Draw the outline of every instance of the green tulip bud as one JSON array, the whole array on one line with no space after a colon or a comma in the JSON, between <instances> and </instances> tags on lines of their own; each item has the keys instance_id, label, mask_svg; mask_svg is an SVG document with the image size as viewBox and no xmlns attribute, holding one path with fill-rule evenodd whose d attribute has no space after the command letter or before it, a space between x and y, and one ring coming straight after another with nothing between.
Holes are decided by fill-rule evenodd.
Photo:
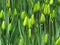
<instances>
[{"instance_id":1,"label":"green tulip bud","mask_svg":"<svg viewBox=\"0 0 60 45\"><path fill-rule=\"evenodd\" d=\"M22 37L19 41L19 45L23 45L23 40Z\"/></svg>"},{"instance_id":2,"label":"green tulip bud","mask_svg":"<svg viewBox=\"0 0 60 45\"><path fill-rule=\"evenodd\" d=\"M32 13L31 20L31 25L34 25L35 23L34 13L33 15Z\"/></svg>"},{"instance_id":3,"label":"green tulip bud","mask_svg":"<svg viewBox=\"0 0 60 45\"><path fill-rule=\"evenodd\" d=\"M31 38L31 29L29 29L29 38Z\"/></svg>"},{"instance_id":4,"label":"green tulip bud","mask_svg":"<svg viewBox=\"0 0 60 45\"><path fill-rule=\"evenodd\" d=\"M52 19L54 19L56 15L55 9L54 11L53 9L52 15Z\"/></svg>"},{"instance_id":5,"label":"green tulip bud","mask_svg":"<svg viewBox=\"0 0 60 45\"><path fill-rule=\"evenodd\" d=\"M10 22L8 25L8 29L10 32L12 28L12 24Z\"/></svg>"},{"instance_id":6,"label":"green tulip bud","mask_svg":"<svg viewBox=\"0 0 60 45\"><path fill-rule=\"evenodd\" d=\"M47 7L47 11L48 13L46 14L50 14L50 5L48 3Z\"/></svg>"},{"instance_id":7,"label":"green tulip bud","mask_svg":"<svg viewBox=\"0 0 60 45\"><path fill-rule=\"evenodd\" d=\"M5 30L5 21L3 21L2 24L2 30Z\"/></svg>"},{"instance_id":8,"label":"green tulip bud","mask_svg":"<svg viewBox=\"0 0 60 45\"><path fill-rule=\"evenodd\" d=\"M41 18L40 19L41 23L45 23L45 15L43 14L41 14Z\"/></svg>"},{"instance_id":9,"label":"green tulip bud","mask_svg":"<svg viewBox=\"0 0 60 45\"><path fill-rule=\"evenodd\" d=\"M15 17L17 15L17 11L15 7L14 12Z\"/></svg>"},{"instance_id":10,"label":"green tulip bud","mask_svg":"<svg viewBox=\"0 0 60 45\"><path fill-rule=\"evenodd\" d=\"M53 5L54 0L50 0L50 5Z\"/></svg>"},{"instance_id":11,"label":"green tulip bud","mask_svg":"<svg viewBox=\"0 0 60 45\"><path fill-rule=\"evenodd\" d=\"M8 12L9 18L12 14L11 8L10 7Z\"/></svg>"},{"instance_id":12,"label":"green tulip bud","mask_svg":"<svg viewBox=\"0 0 60 45\"><path fill-rule=\"evenodd\" d=\"M40 11L40 2L38 1L34 6L34 12L36 12Z\"/></svg>"},{"instance_id":13,"label":"green tulip bud","mask_svg":"<svg viewBox=\"0 0 60 45\"><path fill-rule=\"evenodd\" d=\"M58 3L60 3L60 0L58 0Z\"/></svg>"},{"instance_id":14,"label":"green tulip bud","mask_svg":"<svg viewBox=\"0 0 60 45\"><path fill-rule=\"evenodd\" d=\"M47 15L45 14L50 14L50 5L48 4L49 5L45 4L44 9L44 14Z\"/></svg>"},{"instance_id":15,"label":"green tulip bud","mask_svg":"<svg viewBox=\"0 0 60 45\"><path fill-rule=\"evenodd\" d=\"M10 6L10 0L7 0L6 5L9 9Z\"/></svg>"},{"instance_id":16,"label":"green tulip bud","mask_svg":"<svg viewBox=\"0 0 60 45\"><path fill-rule=\"evenodd\" d=\"M56 13L54 9L50 15L50 20L52 23L53 19L57 18L56 17Z\"/></svg>"},{"instance_id":17,"label":"green tulip bud","mask_svg":"<svg viewBox=\"0 0 60 45\"><path fill-rule=\"evenodd\" d=\"M23 23L23 26L27 26L28 24L28 17L26 16Z\"/></svg>"},{"instance_id":18,"label":"green tulip bud","mask_svg":"<svg viewBox=\"0 0 60 45\"><path fill-rule=\"evenodd\" d=\"M31 28L32 28L31 19L31 17L28 21L28 27Z\"/></svg>"},{"instance_id":19,"label":"green tulip bud","mask_svg":"<svg viewBox=\"0 0 60 45\"><path fill-rule=\"evenodd\" d=\"M49 0L44 0L46 4L47 3L48 3Z\"/></svg>"},{"instance_id":20,"label":"green tulip bud","mask_svg":"<svg viewBox=\"0 0 60 45\"><path fill-rule=\"evenodd\" d=\"M56 45L60 45L60 36L59 39L58 38L55 44Z\"/></svg>"},{"instance_id":21,"label":"green tulip bud","mask_svg":"<svg viewBox=\"0 0 60 45\"><path fill-rule=\"evenodd\" d=\"M2 9L0 13L0 18L3 18L4 14L4 11Z\"/></svg>"},{"instance_id":22,"label":"green tulip bud","mask_svg":"<svg viewBox=\"0 0 60 45\"><path fill-rule=\"evenodd\" d=\"M44 39L44 43L47 44L48 42L48 34L45 34Z\"/></svg>"},{"instance_id":23,"label":"green tulip bud","mask_svg":"<svg viewBox=\"0 0 60 45\"><path fill-rule=\"evenodd\" d=\"M44 14L48 14L47 13L48 8L47 10L47 4L45 4L44 7Z\"/></svg>"},{"instance_id":24,"label":"green tulip bud","mask_svg":"<svg viewBox=\"0 0 60 45\"><path fill-rule=\"evenodd\" d=\"M24 10L21 14L21 19L25 20L24 19L26 15L26 12Z\"/></svg>"}]
</instances>

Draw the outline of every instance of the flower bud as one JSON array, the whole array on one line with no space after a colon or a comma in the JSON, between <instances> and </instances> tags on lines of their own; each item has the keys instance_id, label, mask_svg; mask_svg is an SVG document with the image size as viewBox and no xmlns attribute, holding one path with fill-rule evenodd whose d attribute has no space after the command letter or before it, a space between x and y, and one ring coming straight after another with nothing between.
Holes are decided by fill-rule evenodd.
<instances>
[{"instance_id":1,"label":"flower bud","mask_svg":"<svg viewBox=\"0 0 60 45\"><path fill-rule=\"evenodd\" d=\"M10 0L7 0L6 5L9 9L10 6Z\"/></svg>"},{"instance_id":2,"label":"flower bud","mask_svg":"<svg viewBox=\"0 0 60 45\"><path fill-rule=\"evenodd\" d=\"M24 10L21 14L21 19L25 20L24 19L26 15L26 12Z\"/></svg>"},{"instance_id":3,"label":"flower bud","mask_svg":"<svg viewBox=\"0 0 60 45\"><path fill-rule=\"evenodd\" d=\"M12 14L11 8L10 7L8 12L9 18Z\"/></svg>"},{"instance_id":4,"label":"flower bud","mask_svg":"<svg viewBox=\"0 0 60 45\"><path fill-rule=\"evenodd\" d=\"M12 24L10 22L8 25L8 29L10 32L12 28Z\"/></svg>"},{"instance_id":5,"label":"flower bud","mask_svg":"<svg viewBox=\"0 0 60 45\"><path fill-rule=\"evenodd\" d=\"M60 0L58 0L59 5L60 4Z\"/></svg>"},{"instance_id":6,"label":"flower bud","mask_svg":"<svg viewBox=\"0 0 60 45\"><path fill-rule=\"evenodd\" d=\"M50 5L48 4L49 5L45 4L44 9L44 14L47 15L45 14L50 14Z\"/></svg>"},{"instance_id":7,"label":"flower bud","mask_svg":"<svg viewBox=\"0 0 60 45\"><path fill-rule=\"evenodd\" d=\"M60 45L60 37L59 37L56 42L55 45Z\"/></svg>"},{"instance_id":8,"label":"flower bud","mask_svg":"<svg viewBox=\"0 0 60 45\"><path fill-rule=\"evenodd\" d=\"M50 0L50 5L53 5L54 0Z\"/></svg>"},{"instance_id":9,"label":"flower bud","mask_svg":"<svg viewBox=\"0 0 60 45\"><path fill-rule=\"evenodd\" d=\"M2 30L5 30L5 21L3 21L2 24Z\"/></svg>"},{"instance_id":10,"label":"flower bud","mask_svg":"<svg viewBox=\"0 0 60 45\"><path fill-rule=\"evenodd\" d=\"M2 9L0 13L0 18L3 18L4 14L4 11Z\"/></svg>"},{"instance_id":11,"label":"flower bud","mask_svg":"<svg viewBox=\"0 0 60 45\"><path fill-rule=\"evenodd\" d=\"M34 13L33 15L32 13L31 20L31 25L34 25L35 23Z\"/></svg>"},{"instance_id":12,"label":"flower bud","mask_svg":"<svg viewBox=\"0 0 60 45\"><path fill-rule=\"evenodd\" d=\"M27 26L28 24L28 17L26 16L23 23L23 26Z\"/></svg>"},{"instance_id":13,"label":"flower bud","mask_svg":"<svg viewBox=\"0 0 60 45\"><path fill-rule=\"evenodd\" d=\"M34 6L34 12L36 12L40 11L40 2L38 1Z\"/></svg>"},{"instance_id":14,"label":"flower bud","mask_svg":"<svg viewBox=\"0 0 60 45\"><path fill-rule=\"evenodd\" d=\"M41 18L40 19L41 23L45 23L45 15L43 14L41 14Z\"/></svg>"},{"instance_id":15,"label":"flower bud","mask_svg":"<svg viewBox=\"0 0 60 45\"><path fill-rule=\"evenodd\" d=\"M44 39L44 43L47 44L48 42L48 34L45 34Z\"/></svg>"},{"instance_id":16,"label":"flower bud","mask_svg":"<svg viewBox=\"0 0 60 45\"><path fill-rule=\"evenodd\" d=\"M31 38L31 29L29 29L29 38Z\"/></svg>"},{"instance_id":17,"label":"flower bud","mask_svg":"<svg viewBox=\"0 0 60 45\"><path fill-rule=\"evenodd\" d=\"M54 19L56 15L55 9L54 11L53 9L52 15L52 19Z\"/></svg>"},{"instance_id":18,"label":"flower bud","mask_svg":"<svg viewBox=\"0 0 60 45\"><path fill-rule=\"evenodd\" d=\"M15 7L14 12L15 17L17 15L17 11Z\"/></svg>"},{"instance_id":19,"label":"flower bud","mask_svg":"<svg viewBox=\"0 0 60 45\"><path fill-rule=\"evenodd\" d=\"M49 0L44 0L46 4L47 3L48 3Z\"/></svg>"},{"instance_id":20,"label":"flower bud","mask_svg":"<svg viewBox=\"0 0 60 45\"><path fill-rule=\"evenodd\" d=\"M23 40L22 37L19 41L19 45L23 45Z\"/></svg>"},{"instance_id":21,"label":"flower bud","mask_svg":"<svg viewBox=\"0 0 60 45\"><path fill-rule=\"evenodd\" d=\"M50 5L48 3L47 8L47 14L50 14Z\"/></svg>"},{"instance_id":22,"label":"flower bud","mask_svg":"<svg viewBox=\"0 0 60 45\"><path fill-rule=\"evenodd\" d=\"M50 20L52 23L53 19L57 18L56 17L56 13L54 9L50 15Z\"/></svg>"},{"instance_id":23,"label":"flower bud","mask_svg":"<svg viewBox=\"0 0 60 45\"><path fill-rule=\"evenodd\" d=\"M47 4L45 4L44 7L44 14L47 14Z\"/></svg>"},{"instance_id":24,"label":"flower bud","mask_svg":"<svg viewBox=\"0 0 60 45\"><path fill-rule=\"evenodd\" d=\"M31 28L32 28L31 19L31 17L28 21L28 27Z\"/></svg>"}]
</instances>

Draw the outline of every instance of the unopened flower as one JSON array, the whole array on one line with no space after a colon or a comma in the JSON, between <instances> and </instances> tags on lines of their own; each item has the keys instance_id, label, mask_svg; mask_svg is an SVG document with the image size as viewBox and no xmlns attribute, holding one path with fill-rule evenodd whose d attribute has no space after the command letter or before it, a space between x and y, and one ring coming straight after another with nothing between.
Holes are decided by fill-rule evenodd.
<instances>
[{"instance_id":1,"label":"unopened flower","mask_svg":"<svg viewBox=\"0 0 60 45\"><path fill-rule=\"evenodd\" d=\"M41 18L40 19L41 23L45 23L45 15L43 14L41 14Z\"/></svg>"},{"instance_id":2,"label":"unopened flower","mask_svg":"<svg viewBox=\"0 0 60 45\"><path fill-rule=\"evenodd\" d=\"M2 23L2 30L5 30L6 24L4 20Z\"/></svg>"}]
</instances>

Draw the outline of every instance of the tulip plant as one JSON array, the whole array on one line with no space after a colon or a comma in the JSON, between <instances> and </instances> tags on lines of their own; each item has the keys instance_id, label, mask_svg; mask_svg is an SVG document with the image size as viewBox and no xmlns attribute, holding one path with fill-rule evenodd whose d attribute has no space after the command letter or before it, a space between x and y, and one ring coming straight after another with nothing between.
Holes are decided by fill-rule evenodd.
<instances>
[{"instance_id":1,"label":"tulip plant","mask_svg":"<svg viewBox=\"0 0 60 45\"><path fill-rule=\"evenodd\" d=\"M0 0L0 45L60 45L60 0Z\"/></svg>"}]
</instances>

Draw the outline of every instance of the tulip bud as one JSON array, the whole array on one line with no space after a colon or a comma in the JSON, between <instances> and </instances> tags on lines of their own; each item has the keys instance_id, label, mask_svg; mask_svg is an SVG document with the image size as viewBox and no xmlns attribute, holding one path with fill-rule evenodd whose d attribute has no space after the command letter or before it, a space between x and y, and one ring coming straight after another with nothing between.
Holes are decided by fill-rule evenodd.
<instances>
[{"instance_id":1,"label":"tulip bud","mask_svg":"<svg viewBox=\"0 0 60 45\"><path fill-rule=\"evenodd\" d=\"M32 28L31 19L31 17L28 21L28 27L31 28Z\"/></svg>"},{"instance_id":2,"label":"tulip bud","mask_svg":"<svg viewBox=\"0 0 60 45\"><path fill-rule=\"evenodd\" d=\"M50 0L50 5L53 5L54 0Z\"/></svg>"},{"instance_id":3,"label":"tulip bud","mask_svg":"<svg viewBox=\"0 0 60 45\"><path fill-rule=\"evenodd\" d=\"M12 14L11 9L10 7L8 12L9 18Z\"/></svg>"},{"instance_id":4,"label":"tulip bud","mask_svg":"<svg viewBox=\"0 0 60 45\"><path fill-rule=\"evenodd\" d=\"M60 37L59 37L56 42L55 45L60 45Z\"/></svg>"},{"instance_id":5,"label":"tulip bud","mask_svg":"<svg viewBox=\"0 0 60 45\"><path fill-rule=\"evenodd\" d=\"M47 13L48 8L47 10L47 4L45 4L44 7L44 14L48 14Z\"/></svg>"},{"instance_id":6,"label":"tulip bud","mask_svg":"<svg viewBox=\"0 0 60 45\"><path fill-rule=\"evenodd\" d=\"M28 24L28 17L26 16L23 23L23 26L27 26Z\"/></svg>"},{"instance_id":7,"label":"tulip bud","mask_svg":"<svg viewBox=\"0 0 60 45\"><path fill-rule=\"evenodd\" d=\"M56 13L54 9L50 15L50 20L52 23L53 19L57 18L56 17Z\"/></svg>"},{"instance_id":8,"label":"tulip bud","mask_svg":"<svg viewBox=\"0 0 60 45\"><path fill-rule=\"evenodd\" d=\"M48 34L45 34L44 39L44 43L47 44L48 42Z\"/></svg>"},{"instance_id":9,"label":"tulip bud","mask_svg":"<svg viewBox=\"0 0 60 45\"><path fill-rule=\"evenodd\" d=\"M4 11L2 9L0 13L0 18L3 18L4 14Z\"/></svg>"},{"instance_id":10,"label":"tulip bud","mask_svg":"<svg viewBox=\"0 0 60 45\"><path fill-rule=\"evenodd\" d=\"M19 45L23 45L23 40L22 37L19 41Z\"/></svg>"},{"instance_id":11,"label":"tulip bud","mask_svg":"<svg viewBox=\"0 0 60 45\"><path fill-rule=\"evenodd\" d=\"M47 3L48 3L49 0L44 0L46 4Z\"/></svg>"},{"instance_id":12,"label":"tulip bud","mask_svg":"<svg viewBox=\"0 0 60 45\"><path fill-rule=\"evenodd\" d=\"M47 11L48 13L46 14L50 14L50 5L48 3L47 7Z\"/></svg>"},{"instance_id":13,"label":"tulip bud","mask_svg":"<svg viewBox=\"0 0 60 45\"><path fill-rule=\"evenodd\" d=\"M31 38L31 29L29 29L29 38Z\"/></svg>"},{"instance_id":14,"label":"tulip bud","mask_svg":"<svg viewBox=\"0 0 60 45\"><path fill-rule=\"evenodd\" d=\"M59 5L60 4L60 0L58 0Z\"/></svg>"},{"instance_id":15,"label":"tulip bud","mask_svg":"<svg viewBox=\"0 0 60 45\"><path fill-rule=\"evenodd\" d=\"M2 24L2 30L5 30L5 21L3 21Z\"/></svg>"},{"instance_id":16,"label":"tulip bud","mask_svg":"<svg viewBox=\"0 0 60 45\"><path fill-rule=\"evenodd\" d=\"M10 0L7 0L6 5L9 9L10 6Z\"/></svg>"},{"instance_id":17,"label":"tulip bud","mask_svg":"<svg viewBox=\"0 0 60 45\"><path fill-rule=\"evenodd\" d=\"M34 6L34 12L36 12L40 11L40 2L38 1Z\"/></svg>"},{"instance_id":18,"label":"tulip bud","mask_svg":"<svg viewBox=\"0 0 60 45\"><path fill-rule=\"evenodd\" d=\"M31 20L31 24L34 25L35 23L34 13L33 15L32 13Z\"/></svg>"},{"instance_id":19,"label":"tulip bud","mask_svg":"<svg viewBox=\"0 0 60 45\"><path fill-rule=\"evenodd\" d=\"M45 15L43 14L41 14L41 18L40 19L41 23L45 23Z\"/></svg>"},{"instance_id":20,"label":"tulip bud","mask_svg":"<svg viewBox=\"0 0 60 45\"><path fill-rule=\"evenodd\" d=\"M44 9L44 14L47 15L45 14L50 14L50 5L48 4L49 5L45 4Z\"/></svg>"},{"instance_id":21,"label":"tulip bud","mask_svg":"<svg viewBox=\"0 0 60 45\"><path fill-rule=\"evenodd\" d=\"M54 11L53 9L52 15L52 19L54 19L56 15L55 9Z\"/></svg>"},{"instance_id":22,"label":"tulip bud","mask_svg":"<svg viewBox=\"0 0 60 45\"><path fill-rule=\"evenodd\" d=\"M26 12L24 10L21 14L21 19L25 20L24 19L26 15Z\"/></svg>"},{"instance_id":23,"label":"tulip bud","mask_svg":"<svg viewBox=\"0 0 60 45\"><path fill-rule=\"evenodd\" d=\"M15 7L14 12L15 17L17 15L17 11Z\"/></svg>"},{"instance_id":24,"label":"tulip bud","mask_svg":"<svg viewBox=\"0 0 60 45\"><path fill-rule=\"evenodd\" d=\"M8 25L8 29L10 32L12 28L12 24L10 22Z\"/></svg>"}]
</instances>

